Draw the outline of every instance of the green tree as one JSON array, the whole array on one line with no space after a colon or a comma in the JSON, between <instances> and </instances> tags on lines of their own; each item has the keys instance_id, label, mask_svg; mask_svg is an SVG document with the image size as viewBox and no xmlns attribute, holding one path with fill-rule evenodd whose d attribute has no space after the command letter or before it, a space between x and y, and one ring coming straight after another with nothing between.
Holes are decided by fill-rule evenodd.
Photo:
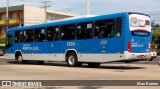
<instances>
[{"instance_id":1,"label":"green tree","mask_svg":"<svg viewBox=\"0 0 160 89\"><path fill-rule=\"evenodd\" d=\"M157 49L160 49L160 29L157 29L153 31L152 34L153 38L152 39L152 45L154 49L157 44Z\"/></svg>"},{"instance_id":2,"label":"green tree","mask_svg":"<svg viewBox=\"0 0 160 89\"><path fill-rule=\"evenodd\" d=\"M0 44L5 44L6 40L6 38L0 38Z\"/></svg>"}]
</instances>

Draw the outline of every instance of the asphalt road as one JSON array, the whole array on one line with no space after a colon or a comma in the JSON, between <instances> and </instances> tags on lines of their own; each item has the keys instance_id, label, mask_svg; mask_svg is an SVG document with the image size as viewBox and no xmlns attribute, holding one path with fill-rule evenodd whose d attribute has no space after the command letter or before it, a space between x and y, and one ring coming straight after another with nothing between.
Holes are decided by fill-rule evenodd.
<instances>
[{"instance_id":1,"label":"asphalt road","mask_svg":"<svg viewBox=\"0 0 160 89\"><path fill-rule=\"evenodd\" d=\"M160 65L158 65L158 61L156 60L149 62L144 62L124 63L114 63L102 64L100 67L96 68L90 68L85 64L81 67L67 67L66 63L53 63L45 62L45 64L43 65L37 65L36 62L29 62L26 64L18 64L16 61L12 60L9 61L4 59L3 57L0 57L0 80L160 80ZM83 89L117 89L117 87L116 86L108 87L109 86L103 87L95 87L91 86L85 87L87 86L79 87L71 87L67 86L69 87L59 87L45 88L48 89L56 88L71 89L76 89L74 88ZM160 87L141 87L133 86L132 88L130 87L123 87L123 89L151 89L149 88L156 89L160 89ZM42 89L40 88L39 88L37 89Z\"/></svg>"}]
</instances>

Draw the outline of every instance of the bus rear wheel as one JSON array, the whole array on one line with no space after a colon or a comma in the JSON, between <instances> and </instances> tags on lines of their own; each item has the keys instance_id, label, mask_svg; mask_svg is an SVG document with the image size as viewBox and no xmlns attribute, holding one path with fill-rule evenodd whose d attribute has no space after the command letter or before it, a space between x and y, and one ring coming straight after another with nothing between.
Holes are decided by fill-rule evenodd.
<instances>
[{"instance_id":1,"label":"bus rear wheel","mask_svg":"<svg viewBox=\"0 0 160 89\"><path fill-rule=\"evenodd\" d=\"M77 55L74 53L72 52L68 54L67 57L66 61L69 67L77 67L80 66L78 67L82 66L82 63L79 63L78 60Z\"/></svg>"},{"instance_id":2,"label":"bus rear wheel","mask_svg":"<svg viewBox=\"0 0 160 89\"><path fill-rule=\"evenodd\" d=\"M100 63L88 63L88 66L91 67L98 67L102 64Z\"/></svg>"}]
</instances>

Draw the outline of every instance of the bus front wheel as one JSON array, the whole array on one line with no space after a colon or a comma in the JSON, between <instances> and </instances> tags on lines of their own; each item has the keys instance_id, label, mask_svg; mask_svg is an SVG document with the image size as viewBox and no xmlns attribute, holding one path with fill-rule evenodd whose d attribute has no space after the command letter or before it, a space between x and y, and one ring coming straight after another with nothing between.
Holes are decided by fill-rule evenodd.
<instances>
[{"instance_id":1,"label":"bus front wheel","mask_svg":"<svg viewBox=\"0 0 160 89\"><path fill-rule=\"evenodd\" d=\"M18 63L21 64L25 63L25 62L22 57L22 55L18 55L16 58Z\"/></svg>"},{"instance_id":2,"label":"bus front wheel","mask_svg":"<svg viewBox=\"0 0 160 89\"><path fill-rule=\"evenodd\" d=\"M102 64L100 63L88 63L88 66L91 67L98 67Z\"/></svg>"},{"instance_id":3,"label":"bus front wheel","mask_svg":"<svg viewBox=\"0 0 160 89\"><path fill-rule=\"evenodd\" d=\"M73 67L82 66L82 63L79 63L77 57L78 56L74 53L72 52L67 55L67 60L66 60L69 67Z\"/></svg>"}]
</instances>

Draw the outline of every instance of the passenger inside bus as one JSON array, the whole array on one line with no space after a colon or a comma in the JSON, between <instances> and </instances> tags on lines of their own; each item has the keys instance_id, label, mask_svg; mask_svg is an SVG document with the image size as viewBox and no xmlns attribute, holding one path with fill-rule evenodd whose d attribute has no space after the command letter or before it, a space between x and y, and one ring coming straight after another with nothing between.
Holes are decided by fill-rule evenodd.
<instances>
[{"instance_id":1,"label":"passenger inside bus","mask_svg":"<svg viewBox=\"0 0 160 89\"><path fill-rule=\"evenodd\" d=\"M48 31L47 39L48 41L52 41L53 40L52 35L50 31Z\"/></svg>"},{"instance_id":2,"label":"passenger inside bus","mask_svg":"<svg viewBox=\"0 0 160 89\"><path fill-rule=\"evenodd\" d=\"M95 38L98 38L99 36L100 30L99 26L96 26L95 28L95 32L94 35L95 33Z\"/></svg>"},{"instance_id":3,"label":"passenger inside bus","mask_svg":"<svg viewBox=\"0 0 160 89\"><path fill-rule=\"evenodd\" d=\"M66 39L66 35L64 29L61 34L61 39L64 40Z\"/></svg>"},{"instance_id":4,"label":"passenger inside bus","mask_svg":"<svg viewBox=\"0 0 160 89\"><path fill-rule=\"evenodd\" d=\"M98 36L98 38L103 38L105 34L104 33L104 28L105 27L101 26L100 32Z\"/></svg>"},{"instance_id":5,"label":"passenger inside bus","mask_svg":"<svg viewBox=\"0 0 160 89\"><path fill-rule=\"evenodd\" d=\"M29 42L28 35L25 35L24 38L24 42Z\"/></svg>"},{"instance_id":6,"label":"passenger inside bus","mask_svg":"<svg viewBox=\"0 0 160 89\"><path fill-rule=\"evenodd\" d=\"M53 40L59 40L59 33L57 32L55 32L53 36Z\"/></svg>"}]
</instances>

